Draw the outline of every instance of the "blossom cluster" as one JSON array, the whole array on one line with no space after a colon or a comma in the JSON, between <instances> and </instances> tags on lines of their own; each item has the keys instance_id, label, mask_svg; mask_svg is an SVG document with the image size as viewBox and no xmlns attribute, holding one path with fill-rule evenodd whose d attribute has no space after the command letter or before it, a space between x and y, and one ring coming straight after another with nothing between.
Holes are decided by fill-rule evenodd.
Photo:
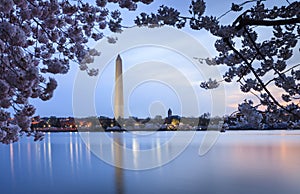
<instances>
[{"instance_id":1,"label":"blossom cluster","mask_svg":"<svg viewBox=\"0 0 300 194\"><path fill-rule=\"evenodd\" d=\"M103 34L105 28L109 28L113 32L121 32L121 15L119 11L114 11L110 12L105 6L109 3L117 3L121 8L125 8L129 10L136 10L138 1L147 5L154 0L97 0L92 4L79 0L74 1L66 0L1 0L0 7L0 119L0 142L9 143L17 141L19 136L23 133L34 136L35 141L41 139L42 135L30 130L31 118L35 113L35 108L29 104L29 98L39 98L44 101L48 100L52 97L57 86L57 83L53 77L47 77L53 74L65 74L69 71L70 62L78 63L81 70L86 71L89 75L94 76L98 74L98 70L90 68L87 65L92 62L94 57L99 56L101 53L87 46L87 42L91 40L96 41L106 36ZM13 108L14 114L10 112Z\"/></svg>"},{"instance_id":2,"label":"blossom cluster","mask_svg":"<svg viewBox=\"0 0 300 194\"><path fill-rule=\"evenodd\" d=\"M261 113L253 106L253 102L250 100L248 101L246 101L240 104L239 103L238 109L242 116L240 119L240 122L239 120L238 125L242 126L245 128L254 128L259 129L263 127L261 126L263 117Z\"/></svg>"}]
</instances>

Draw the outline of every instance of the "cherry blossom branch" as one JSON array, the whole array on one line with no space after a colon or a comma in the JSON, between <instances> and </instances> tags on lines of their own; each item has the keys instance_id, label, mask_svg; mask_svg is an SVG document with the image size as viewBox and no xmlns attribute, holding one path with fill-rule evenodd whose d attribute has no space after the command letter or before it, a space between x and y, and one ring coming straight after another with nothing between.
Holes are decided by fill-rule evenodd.
<instances>
[{"instance_id":1,"label":"cherry blossom branch","mask_svg":"<svg viewBox=\"0 0 300 194\"><path fill-rule=\"evenodd\" d=\"M246 64L249 68L259 83L263 88L268 95L273 101L275 104L284 110L294 115L299 118L299 115L298 115L287 109L279 103L267 88L263 82L257 74L255 70L245 57L237 50L234 47L231 43L230 44L229 38L224 38L225 43L230 47L230 49L240 57L241 57Z\"/></svg>"}]
</instances>

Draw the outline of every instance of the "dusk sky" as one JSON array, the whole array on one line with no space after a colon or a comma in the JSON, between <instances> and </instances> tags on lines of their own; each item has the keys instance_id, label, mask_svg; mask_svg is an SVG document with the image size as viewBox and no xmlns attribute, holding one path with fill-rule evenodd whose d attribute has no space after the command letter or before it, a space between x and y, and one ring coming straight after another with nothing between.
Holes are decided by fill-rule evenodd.
<instances>
[{"instance_id":1,"label":"dusk sky","mask_svg":"<svg viewBox=\"0 0 300 194\"><path fill-rule=\"evenodd\" d=\"M194 31L187 27L182 30L170 29L168 34L152 33L151 29L147 29L144 34L141 29L133 28L126 30L121 34L114 34L107 31L106 36L118 37L117 44L108 44L106 38L96 43L91 43L90 47L98 49L102 54L99 58L95 58L94 66L101 69L98 77L90 77L85 73L80 71L77 64L72 64L68 74L55 76L59 84L52 99L46 102L39 100L31 100L37 109L36 114L42 116L95 116L94 114L112 117L113 113L112 103L113 98L114 70L115 58L119 52L123 61L124 85L125 95L129 96L125 100L125 106L129 115L144 117L159 115L165 116L168 108L172 109L174 114L185 116L198 116L205 112L214 112L213 107L219 106L216 114L223 113L230 114L237 109L237 105L250 96L239 92L239 86L235 84L228 84L215 91L207 91L199 87L200 82L216 76L221 78L224 67L210 67L205 64L199 66L199 62L192 57L213 57L216 53L214 46L215 39L204 30ZM188 15L189 0L184 1L164 0L156 0L148 6L139 4L137 11L133 12L122 10L124 25L133 26L133 19L142 12L150 13L156 11L161 4L168 5L178 9L184 15ZM207 8L205 14L219 16L229 10L231 6L232 1L225 1L209 0L207 4ZM91 87L93 91L93 102L88 102L87 94L84 89L78 89L78 87ZM233 14L228 14L220 20L225 24L231 22L237 17ZM79 113L74 114L74 108L72 102L75 94L75 106L80 106ZM165 36L170 41L165 43L154 40ZM94 106L95 112L84 109L90 106ZM77 88L77 92L73 93L73 88ZM112 10L118 7L111 5ZM161 29L166 33L169 29ZM77 85L80 78L81 86ZM244 1L233 1L237 3ZM220 106L215 104L220 102ZM264 36L268 36L268 32Z\"/></svg>"}]
</instances>

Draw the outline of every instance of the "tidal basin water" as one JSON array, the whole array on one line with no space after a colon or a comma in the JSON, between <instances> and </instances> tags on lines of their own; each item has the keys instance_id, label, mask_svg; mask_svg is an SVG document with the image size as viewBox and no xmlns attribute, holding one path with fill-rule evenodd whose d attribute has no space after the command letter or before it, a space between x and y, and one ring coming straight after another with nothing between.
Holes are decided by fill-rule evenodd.
<instances>
[{"instance_id":1,"label":"tidal basin water","mask_svg":"<svg viewBox=\"0 0 300 194\"><path fill-rule=\"evenodd\" d=\"M212 193L232 194L236 193L251 194L267 193L278 194L300 194L300 131L228 131L221 134L209 152L202 156L198 154L201 142L205 136L206 132L158 132L150 134L126 133L47 133L43 141L34 143L32 139L23 138L17 143L9 145L0 145L0 193L6 194L15 193L25 194L30 193L86 193L90 194L97 193L129 194L134 193L203 193L207 194ZM114 150L114 145L100 142L103 135L112 139L116 138L125 149L150 149L155 146L166 144L164 152L153 151L153 156L158 160L165 160L167 155L177 149L178 144L186 144L185 134L194 133L192 140L178 156L158 167L146 170L132 170L118 168L104 161L92 150L93 146L99 147L98 151L110 153L112 158L121 157L120 162L133 161L133 166L141 166L150 161L135 160L136 155L129 155L119 150ZM169 141L175 133L184 135L175 142ZM99 142L88 142L89 137L99 137Z\"/></svg>"}]
</instances>

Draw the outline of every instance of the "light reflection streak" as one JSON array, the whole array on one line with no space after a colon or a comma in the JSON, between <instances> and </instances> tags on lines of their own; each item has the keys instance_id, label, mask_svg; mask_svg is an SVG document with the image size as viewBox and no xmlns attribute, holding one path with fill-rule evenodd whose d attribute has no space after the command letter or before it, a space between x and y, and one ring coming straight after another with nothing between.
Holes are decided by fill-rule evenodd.
<instances>
[{"instance_id":1,"label":"light reflection streak","mask_svg":"<svg viewBox=\"0 0 300 194\"><path fill-rule=\"evenodd\" d=\"M105 154L103 152L103 144L104 143L100 142L100 155L101 155Z\"/></svg>"},{"instance_id":2,"label":"light reflection streak","mask_svg":"<svg viewBox=\"0 0 300 194\"><path fill-rule=\"evenodd\" d=\"M82 144L79 139L79 159L81 164L83 159L82 154ZM78 138L78 135L77 136Z\"/></svg>"},{"instance_id":3,"label":"light reflection streak","mask_svg":"<svg viewBox=\"0 0 300 194\"><path fill-rule=\"evenodd\" d=\"M47 141L46 138L43 142L42 147L43 145L43 159L44 163L43 168L44 169L46 170L47 164L47 159L46 161L47 157L46 142Z\"/></svg>"},{"instance_id":4,"label":"light reflection streak","mask_svg":"<svg viewBox=\"0 0 300 194\"><path fill-rule=\"evenodd\" d=\"M11 174L13 180L15 180L15 176L14 167L15 169L14 162L14 151L13 144L8 145L10 146L10 150L9 148L10 152L10 160Z\"/></svg>"},{"instance_id":5,"label":"light reflection streak","mask_svg":"<svg viewBox=\"0 0 300 194\"><path fill-rule=\"evenodd\" d=\"M114 153L115 149L114 144L115 142L113 138L111 141L110 147L112 148L110 148L111 152L111 155L112 161L115 161L115 159Z\"/></svg>"},{"instance_id":6,"label":"light reflection streak","mask_svg":"<svg viewBox=\"0 0 300 194\"><path fill-rule=\"evenodd\" d=\"M282 162L285 162L287 158L287 146L285 141L281 141L280 144L280 158Z\"/></svg>"},{"instance_id":7,"label":"light reflection streak","mask_svg":"<svg viewBox=\"0 0 300 194\"><path fill-rule=\"evenodd\" d=\"M32 164L31 157L32 159L31 152L31 143L27 142L27 151L28 165L28 170L27 168L28 172L29 176L30 175L31 178L32 174Z\"/></svg>"},{"instance_id":8,"label":"light reflection streak","mask_svg":"<svg viewBox=\"0 0 300 194\"><path fill-rule=\"evenodd\" d=\"M90 146L91 148L90 141L90 132L86 132L87 134L87 140L85 146L86 144L86 151L85 149L86 155L86 157L88 161L89 167L91 167L91 155ZM84 142L80 143L83 144L83 143Z\"/></svg>"},{"instance_id":9,"label":"light reflection streak","mask_svg":"<svg viewBox=\"0 0 300 194\"><path fill-rule=\"evenodd\" d=\"M160 143L161 145L160 138L157 138L156 141L156 145L155 149L153 148L152 148L155 152L156 150L156 157L160 164L162 160L161 155L161 147Z\"/></svg>"},{"instance_id":10,"label":"light reflection streak","mask_svg":"<svg viewBox=\"0 0 300 194\"><path fill-rule=\"evenodd\" d=\"M70 160L71 166L72 174L74 174L74 165L73 150L73 143L72 132L70 132L69 140L70 140L69 144L70 154Z\"/></svg>"},{"instance_id":11,"label":"light reflection streak","mask_svg":"<svg viewBox=\"0 0 300 194\"><path fill-rule=\"evenodd\" d=\"M78 143L78 136L79 135L75 134L75 146L74 144L75 148L75 155L76 169L76 174L78 172L79 158Z\"/></svg>"},{"instance_id":12,"label":"light reflection streak","mask_svg":"<svg viewBox=\"0 0 300 194\"><path fill-rule=\"evenodd\" d=\"M53 171L52 166L52 156L51 141L51 135L52 134L48 133L47 146L48 157L48 161L49 173L51 182L53 182L52 171L53 173L52 169Z\"/></svg>"},{"instance_id":13,"label":"light reflection streak","mask_svg":"<svg viewBox=\"0 0 300 194\"><path fill-rule=\"evenodd\" d=\"M138 153L140 152L140 148L139 143L136 137L135 136L132 140L132 144L133 160L133 164L135 168L138 168L138 162L139 164L138 157Z\"/></svg>"},{"instance_id":14,"label":"light reflection streak","mask_svg":"<svg viewBox=\"0 0 300 194\"><path fill-rule=\"evenodd\" d=\"M20 141L16 144L18 144L18 158L21 158L21 148ZM21 168L21 163L19 163L19 168Z\"/></svg>"},{"instance_id":15,"label":"light reflection streak","mask_svg":"<svg viewBox=\"0 0 300 194\"><path fill-rule=\"evenodd\" d=\"M38 162L37 163L36 165L39 170L37 171L40 171L41 167L41 162L40 164L41 158L41 156L40 143L36 143L35 146L35 157L36 157Z\"/></svg>"}]
</instances>

